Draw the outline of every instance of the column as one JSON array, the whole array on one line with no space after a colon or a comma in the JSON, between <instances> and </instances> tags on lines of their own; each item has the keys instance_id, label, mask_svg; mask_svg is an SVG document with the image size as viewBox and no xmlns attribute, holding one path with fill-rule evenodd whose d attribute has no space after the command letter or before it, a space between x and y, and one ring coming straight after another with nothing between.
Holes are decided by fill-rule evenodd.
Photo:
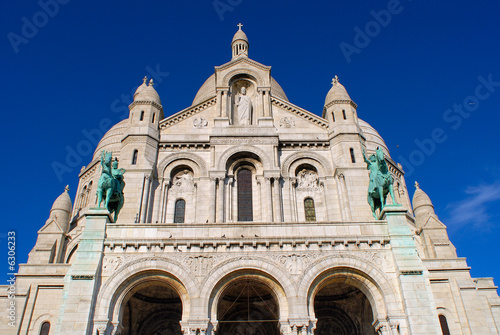
<instances>
[{"instance_id":1,"label":"column","mask_svg":"<svg viewBox=\"0 0 500 335\"><path fill-rule=\"evenodd\" d=\"M228 89L224 89L220 91L221 93L221 113L220 117L228 117L228 94L229 90Z\"/></svg>"},{"instance_id":2,"label":"column","mask_svg":"<svg viewBox=\"0 0 500 335\"><path fill-rule=\"evenodd\" d=\"M164 184L163 199L161 204L162 208L161 219L160 223L165 223L166 221L167 208L168 198L168 193L170 186L170 178L168 178L164 180Z\"/></svg>"},{"instance_id":3,"label":"column","mask_svg":"<svg viewBox=\"0 0 500 335\"><path fill-rule=\"evenodd\" d=\"M162 200L163 199L164 191L164 180L163 178L159 178L159 184L158 191L157 200L154 205L156 212L152 221L153 222L161 223Z\"/></svg>"},{"instance_id":4,"label":"column","mask_svg":"<svg viewBox=\"0 0 500 335\"><path fill-rule=\"evenodd\" d=\"M326 196L326 192L325 187L326 189L325 181L320 181L319 184L322 190L323 200L324 206L323 204L324 210L324 220L329 221L328 206L328 204Z\"/></svg>"},{"instance_id":5,"label":"column","mask_svg":"<svg viewBox=\"0 0 500 335\"><path fill-rule=\"evenodd\" d=\"M217 220L215 220L216 210L216 185L217 179L214 177L210 177L210 186L209 195L208 195L210 200L209 211L209 216L208 218L209 222L213 223Z\"/></svg>"},{"instance_id":6,"label":"column","mask_svg":"<svg viewBox=\"0 0 500 335\"><path fill-rule=\"evenodd\" d=\"M225 178L223 178L219 177L218 180L217 185L218 183L217 192L217 203L216 201L217 209L217 215L216 222L224 222L224 182Z\"/></svg>"},{"instance_id":7,"label":"column","mask_svg":"<svg viewBox=\"0 0 500 335\"><path fill-rule=\"evenodd\" d=\"M231 196L232 204L232 216L233 222L237 222L238 220L238 207L237 200L238 202L237 195L237 179L235 178L233 179L232 194L232 198Z\"/></svg>"},{"instance_id":8,"label":"column","mask_svg":"<svg viewBox=\"0 0 500 335\"><path fill-rule=\"evenodd\" d=\"M230 222L232 221L231 208L232 208L231 203L232 190L231 189L233 178L232 176L228 176L225 180L225 201L224 199L225 207L225 220L226 222Z\"/></svg>"},{"instance_id":9,"label":"column","mask_svg":"<svg viewBox=\"0 0 500 335\"><path fill-rule=\"evenodd\" d=\"M147 213L149 198L149 193L151 181L151 176L147 175L144 180L144 187L142 197L141 214L141 218L140 223L145 223L147 217Z\"/></svg>"},{"instance_id":10,"label":"column","mask_svg":"<svg viewBox=\"0 0 500 335\"><path fill-rule=\"evenodd\" d=\"M282 222L281 213L280 188L279 177L273 179L274 202L273 200L274 207L274 218L275 222Z\"/></svg>"},{"instance_id":11,"label":"column","mask_svg":"<svg viewBox=\"0 0 500 335\"><path fill-rule=\"evenodd\" d=\"M265 177L264 197L266 206L265 214L266 212L265 219L269 222L273 222L273 205L272 196L271 191L272 193L271 186L271 178L269 177Z\"/></svg>"},{"instance_id":12,"label":"column","mask_svg":"<svg viewBox=\"0 0 500 335\"><path fill-rule=\"evenodd\" d=\"M263 100L264 104L263 107L264 113L264 117L271 117L270 108L271 101L270 99L269 90L263 90Z\"/></svg>"},{"instance_id":13,"label":"column","mask_svg":"<svg viewBox=\"0 0 500 335\"><path fill-rule=\"evenodd\" d=\"M293 177L292 179L291 177L291 184L290 186L291 190L290 195L291 193L292 211L292 219L294 222L298 222L300 220L298 220L297 201L296 192L297 178Z\"/></svg>"},{"instance_id":14,"label":"column","mask_svg":"<svg viewBox=\"0 0 500 335\"><path fill-rule=\"evenodd\" d=\"M219 102L219 117L222 117L223 115L223 107L222 100L223 94L222 90L218 90L217 93L217 98Z\"/></svg>"}]
</instances>

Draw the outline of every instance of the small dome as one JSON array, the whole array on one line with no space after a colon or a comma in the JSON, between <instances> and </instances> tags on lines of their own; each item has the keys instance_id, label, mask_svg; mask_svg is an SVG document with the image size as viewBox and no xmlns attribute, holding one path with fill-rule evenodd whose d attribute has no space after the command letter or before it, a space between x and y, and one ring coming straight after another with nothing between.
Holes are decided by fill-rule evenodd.
<instances>
[{"instance_id":1,"label":"small dome","mask_svg":"<svg viewBox=\"0 0 500 335\"><path fill-rule=\"evenodd\" d=\"M248 39L246 34L240 28L235 34L233 38L232 43L233 43L238 40L242 40L247 42L248 44Z\"/></svg>"},{"instance_id":2,"label":"small dome","mask_svg":"<svg viewBox=\"0 0 500 335\"><path fill-rule=\"evenodd\" d=\"M360 128L365 136L366 140L366 144L367 150L375 152L374 151L378 148L376 147L380 147L386 155L390 157L390 154L385 142L379 133L369 124L363 120L358 118L358 124Z\"/></svg>"},{"instance_id":3,"label":"small dome","mask_svg":"<svg viewBox=\"0 0 500 335\"><path fill-rule=\"evenodd\" d=\"M72 202L68 193L69 189L69 186L66 186L65 190L54 202L50 212L52 213L52 212L57 210L61 210L68 213L68 214L71 213L72 207Z\"/></svg>"},{"instance_id":4,"label":"small dome","mask_svg":"<svg viewBox=\"0 0 500 335\"><path fill-rule=\"evenodd\" d=\"M161 105L161 101L159 96L157 92L153 87L154 83L153 84L153 79L150 80L149 85L146 85L147 78L145 77L143 82L144 83L139 86L134 95L134 101L153 101Z\"/></svg>"},{"instance_id":5,"label":"small dome","mask_svg":"<svg viewBox=\"0 0 500 335\"><path fill-rule=\"evenodd\" d=\"M93 160L99 159L101 152L104 150L115 153L121 151L121 141L123 137L124 132L128 125L129 119L126 119L121 121L108 130L102 138L98 144L93 156Z\"/></svg>"},{"instance_id":6,"label":"small dome","mask_svg":"<svg viewBox=\"0 0 500 335\"><path fill-rule=\"evenodd\" d=\"M434 207L429 197L424 191L420 189L418 182L415 183L416 190L414 194L412 202L413 202L413 208L416 215L418 215L425 212L430 213L434 213Z\"/></svg>"},{"instance_id":7,"label":"small dome","mask_svg":"<svg viewBox=\"0 0 500 335\"><path fill-rule=\"evenodd\" d=\"M332 83L332 87L328 93L325 102L325 106L329 104L331 102L337 100L351 100L351 99L343 85L339 83L338 78L336 75Z\"/></svg>"}]
</instances>

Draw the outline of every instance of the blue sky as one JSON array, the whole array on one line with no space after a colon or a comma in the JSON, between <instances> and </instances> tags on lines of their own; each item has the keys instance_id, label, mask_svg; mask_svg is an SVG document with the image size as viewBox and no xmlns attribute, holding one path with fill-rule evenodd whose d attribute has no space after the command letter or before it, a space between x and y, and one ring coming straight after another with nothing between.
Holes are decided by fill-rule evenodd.
<instances>
[{"instance_id":1,"label":"blue sky","mask_svg":"<svg viewBox=\"0 0 500 335\"><path fill-rule=\"evenodd\" d=\"M373 125L385 139L393 159L403 164L411 197L416 179L432 199L439 217L449 228L449 234L460 256L467 257L474 277L495 277L500 284L500 269L498 265L500 228L500 158L496 144L500 117L500 69L498 40L500 1L396 1L272 1L248 0L83 2L84 1L6 1L0 14L2 103L2 124L3 162L0 169L4 182L0 196L4 207L0 242L6 259L6 233L16 229L18 263L24 263L36 240L36 233L48 217L52 203L68 183L74 200L80 167L89 163L95 147L86 146L86 132L95 133L121 120L131 95L144 76L154 74L166 116L189 106L198 89L213 72L215 67L230 60L230 43L240 21L250 41L250 57L272 68L273 76L282 86L291 102L320 115L333 76L337 74L358 106L358 116ZM56 174L54 164L66 165L65 173ZM80 152L72 160L67 157L72 150Z\"/></svg>"}]
</instances>

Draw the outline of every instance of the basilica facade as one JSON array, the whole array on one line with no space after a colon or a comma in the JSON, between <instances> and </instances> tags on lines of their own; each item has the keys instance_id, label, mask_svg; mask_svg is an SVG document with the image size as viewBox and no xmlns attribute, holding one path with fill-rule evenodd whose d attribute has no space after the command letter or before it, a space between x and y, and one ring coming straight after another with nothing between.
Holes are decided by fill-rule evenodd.
<instances>
[{"instance_id":1,"label":"basilica facade","mask_svg":"<svg viewBox=\"0 0 500 335\"><path fill-rule=\"evenodd\" d=\"M15 329L6 320L0 326L1 334L27 334L216 335L236 334L243 335L314 334L363 335L498 334L500 330L500 299L491 278L471 278L465 258L459 258L428 196L417 186L411 202L402 167L391 159L386 143L375 129L358 117L356 105L336 76L326 97L322 117L293 104L271 74L271 68L249 58L249 41L240 26L231 43L231 61L216 68L198 91L191 106L166 118L152 80L145 80L136 90L128 118L113 126L100 141L91 162L79 173L79 185L72 203L67 189L56 199L45 224L40 225L37 242L17 274L16 304L18 309ZM380 148L393 181L394 200L389 196L387 206L373 215L367 197L370 180L366 159ZM120 180L122 206L115 207L116 217L98 199L98 193L106 187L101 178L105 172ZM107 152L119 167L117 174L104 171ZM0 293L0 305L8 308L9 300L5 293Z\"/></svg>"}]
</instances>

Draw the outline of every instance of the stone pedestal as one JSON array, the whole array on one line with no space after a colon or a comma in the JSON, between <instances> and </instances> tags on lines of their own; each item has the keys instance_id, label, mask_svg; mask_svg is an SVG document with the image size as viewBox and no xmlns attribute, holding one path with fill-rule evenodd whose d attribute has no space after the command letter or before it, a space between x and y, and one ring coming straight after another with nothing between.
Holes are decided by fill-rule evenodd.
<instances>
[{"instance_id":1,"label":"stone pedestal","mask_svg":"<svg viewBox=\"0 0 500 335\"><path fill-rule=\"evenodd\" d=\"M258 118L257 123L259 126L268 127L273 127L274 125L274 119L271 117L260 117L262 118Z\"/></svg>"},{"instance_id":2,"label":"stone pedestal","mask_svg":"<svg viewBox=\"0 0 500 335\"><path fill-rule=\"evenodd\" d=\"M415 243L406 216L407 209L405 209L400 205L387 205L379 216L383 220L387 220L388 231L391 241L391 246L397 273L403 305L407 323L408 333L414 335L419 334L423 335L440 334L439 330L440 328L439 322L427 272L424 270L424 266L417 253ZM400 328L405 328L403 324Z\"/></svg>"},{"instance_id":3,"label":"stone pedestal","mask_svg":"<svg viewBox=\"0 0 500 335\"><path fill-rule=\"evenodd\" d=\"M219 117L214 119L214 127L228 127L230 125L230 121L229 118L225 117Z\"/></svg>"},{"instance_id":4,"label":"stone pedestal","mask_svg":"<svg viewBox=\"0 0 500 335\"><path fill-rule=\"evenodd\" d=\"M105 238L106 224L111 221L110 213L105 209L99 208L94 208L85 213L86 223L75 257L73 264L67 273L64 280L63 303L62 303L56 328L56 334L80 335L89 334L93 327L92 322L94 310L100 284L101 266L103 251L103 243Z\"/></svg>"}]
</instances>

